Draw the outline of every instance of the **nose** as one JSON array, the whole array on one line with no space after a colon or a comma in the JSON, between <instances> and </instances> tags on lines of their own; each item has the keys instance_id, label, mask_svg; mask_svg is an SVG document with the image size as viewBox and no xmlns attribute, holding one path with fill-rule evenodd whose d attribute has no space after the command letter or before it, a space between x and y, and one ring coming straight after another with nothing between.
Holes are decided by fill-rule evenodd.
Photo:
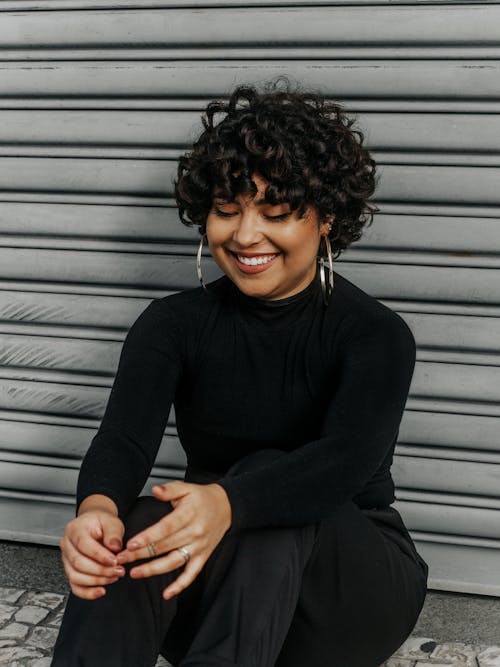
<instances>
[{"instance_id":1,"label":"nose","mask_svg":"<svg viewBox=\"0 0 500 667\"><path fill-rule=\"evenodd\" d=\"M258 216L255 211L245 209L239 217L233 232L233 241L242 248L254 244L262 239L262 233L259 227Z\"/></svg>"}]
</instances>

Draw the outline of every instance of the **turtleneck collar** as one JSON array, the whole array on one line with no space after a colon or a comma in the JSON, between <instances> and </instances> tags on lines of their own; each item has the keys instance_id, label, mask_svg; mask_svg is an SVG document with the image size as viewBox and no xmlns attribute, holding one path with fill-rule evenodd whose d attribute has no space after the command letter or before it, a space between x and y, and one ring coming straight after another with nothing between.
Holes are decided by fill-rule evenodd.
<instances>
[{"instance_id":1,"label":"turtleneck collar","mask_svg":"<svg viewBox=\"0 0 500 667\"><path fill-rule=\"evenodd\" d=\"M290 296L284 298L273 300L248 295L244 293L231 281L231 290L241 313L263 322L268 326L275 328L280 328L292 325L298 321L312 318L314 310L318 308L322 301L321 286L318 265L312 281L300 291Z\"/></svg>"}]
</instances>

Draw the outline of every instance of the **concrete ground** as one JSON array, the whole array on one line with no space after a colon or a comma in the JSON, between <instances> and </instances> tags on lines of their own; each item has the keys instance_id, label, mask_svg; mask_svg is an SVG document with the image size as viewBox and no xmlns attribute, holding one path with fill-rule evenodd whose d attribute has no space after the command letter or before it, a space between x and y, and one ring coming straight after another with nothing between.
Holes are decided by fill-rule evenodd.
<instances>
[{"instance_id":1,"label":"concrete ground","mask_svg":"<svg viewBox=\"0 0 500 667\"><path fill-rule=\"evenodd\" d=\"M42 546L0 541L0 665L12 667L49 667L51 650L55 639L69 588L62 565L58 547ZM441 667L445 665L460 665L466 667L500 667L500 599L492 597L429 591L422 612L411 636L384 666L389 667ZM160 659L158 666L168 664Z\"/></svg>"}]
</instances>

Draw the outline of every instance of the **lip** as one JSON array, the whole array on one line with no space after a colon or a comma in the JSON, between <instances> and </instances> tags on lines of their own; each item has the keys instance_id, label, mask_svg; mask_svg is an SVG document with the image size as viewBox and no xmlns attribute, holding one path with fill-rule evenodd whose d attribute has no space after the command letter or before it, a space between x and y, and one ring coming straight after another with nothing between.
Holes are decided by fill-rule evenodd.
<instances>
[{"instance_id":1,"label":"lip","mask_svg":"<svg viewBox=\"0 0 500 667\"><path fill-rule=\"evenodd\" d=\"M234 262L238 269L244 273L249 274L260 273L267 270L274 264L280 253L277 253L275 257L271 260L264 264L249 266L242 263L238 260L236 253L229 251L230 254ZM240 253L243 256L256 257L263 256L267 256L272 253L257 255L248 255Z\"/></svg>"}]
</instances>

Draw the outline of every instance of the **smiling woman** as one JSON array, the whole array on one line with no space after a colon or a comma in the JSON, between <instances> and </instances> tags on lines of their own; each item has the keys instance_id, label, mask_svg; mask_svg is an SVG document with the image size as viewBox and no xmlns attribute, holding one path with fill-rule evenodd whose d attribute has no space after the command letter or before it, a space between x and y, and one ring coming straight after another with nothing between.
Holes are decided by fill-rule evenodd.
<instances>
[{"instance_id":1,"label":"smiling woman","mask_svg":"<svg viewBox=\"0 0 500 667\"><path fill-rule=\"evenodd\" d=\"M325 667L379 667L410 635L425 600L428 570L393 503L395 489L390 468L415 363L416 345L411 330L399 315L333 270L333 258L357 239L373 215L374 163L340 107L316 94L241 86L234 90L228 102L210 102L203 120L204 130L190 152L181 157L175 188L181 222L197 225L201 235L197 266L201 286L152 300L127 333L103 419L82 464L78 480L76 517L68 524L61 542L62 558L72 588L54 651L53 667L152 667L160 653L178 667ZM187 457L186 478L152 488L152 495L138 498L154 463L173 402L179 439ZM224 276L208 284L202 280L201 252L204 240Z\"/></svg>"}]
</instances>

